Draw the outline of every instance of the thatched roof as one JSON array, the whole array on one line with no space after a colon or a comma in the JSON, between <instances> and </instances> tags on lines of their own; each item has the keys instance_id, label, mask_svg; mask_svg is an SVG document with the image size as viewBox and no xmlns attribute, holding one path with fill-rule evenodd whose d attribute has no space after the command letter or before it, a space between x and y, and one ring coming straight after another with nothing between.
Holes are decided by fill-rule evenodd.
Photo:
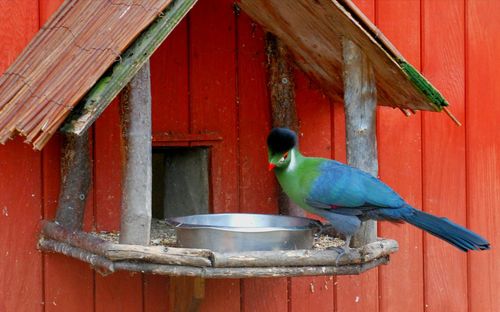
<instances>
[{"instance_id":1,"label":"thatched roof","mask_svg":"<svg viewBox=\"0 0 500 312\"><path fill-rule=\"evenodd\" d=\"M173 0L143 0L125 1L101 0L85 1L69 0L64 2L58 10L41 29L22 53L10 67L0 78L0 143L4 142L18 132L40 149L54 133L79 101L113 63L120 60L122 54L135 38L164 11Z\"/></svg>"}]
</instances>

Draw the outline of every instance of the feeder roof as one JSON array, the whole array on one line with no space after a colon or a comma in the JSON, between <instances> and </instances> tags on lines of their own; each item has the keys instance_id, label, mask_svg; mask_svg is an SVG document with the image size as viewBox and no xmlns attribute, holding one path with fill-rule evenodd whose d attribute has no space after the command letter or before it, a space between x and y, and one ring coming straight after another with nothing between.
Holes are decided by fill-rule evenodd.
<instances>
[{"instance_id":1,"label":"feeder roof","mask_svg":"<svg viewBox=\"0 0 500 312\"><path fill-rule=\"evenodd\" d=\"M349 0L297 0L293 1L271 0L240 0L240 7L255 20L277 36L286 44L295 56L296 63L303 71L316 80L325 92L335 99L342 99L343 92L342 69L342 38L346 37L359 45L371 62L376 76L376 80L379 105L412 109L417 110L441 111L442 107L449 105L439 92L415 69L404 58L401 54L369 19Z\"/></svg>"},{"instance_id":2,"label":"feeder roof","mask_svg":"<svg viewBox=\"0 0 500 312\"><path fill-rule=\"evenodd\" d=\"M20 132L37 149L41 149L66 120L65 131L80 134L90 126L116 95L129 81L197 0L153 0L113 1L107 0L65 2L38 33L12 65L0 78L0 144ZM296 63L310 76L333 98L341 99L343 94L342 71L342 37L347 37L360 46L372 63L376 77L379 104L396 107L420 110L440 111L447 103L437 90L411 66L372 23L348 0L240 0L239 4L245 12L280 38L295 55Z\"/></svg>"}]
</instances>

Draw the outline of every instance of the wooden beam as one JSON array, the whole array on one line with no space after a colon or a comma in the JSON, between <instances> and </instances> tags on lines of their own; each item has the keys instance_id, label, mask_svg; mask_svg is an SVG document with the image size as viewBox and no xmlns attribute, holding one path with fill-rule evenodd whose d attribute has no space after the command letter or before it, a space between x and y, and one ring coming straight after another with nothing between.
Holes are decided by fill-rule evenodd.
<instances>
[{"instance_id":1,"label":"wooden beam","mask_svg":"<svg viewBox=\"0 0 500 312\"><path fill-rule=\"evenodd\" d=\"M62 128L62 131L76 134L80 134L91 126L104 110L125 86L135 75L143 65L195 4L198 0L175 0L168 7L130 46L120 57L120 60L113 65L108 75L104 74L90 90L67 119Z\"/></svg>"},{"instance_id":2,"label":"wooden beam","mask_svg":"<svg viewBox=\"0 0 500 312\"><path fill-rule=\"evenodd\" d=\"M398 250L398 245L396 241L392 240L377 240L379 241L364 245L360 248L352 249L345 253L340 255L338 250L288 250L233 252L222 253L214 252L213 257L213 267L230 267L234 268L253 267L281 267L320 266L338 266L364 263L372 261L376 259L390 255Z\"/></svg>"},{"instance_id":3,"label":"wooden beam","mask_svg":"<svg viewBox=\"0 0 500 312\"><path fill-rule=\"evenodd\" d=\"M62 151L61 166L61 173L62 177L59 197L58 208L56 214L56 222L71 231L81 230L83 224L83 220L86 201L91 181L91 168L89 150L89 140L87 131L81 136L70 134L65 135Z\"/></svg>"},{"instance_id":4,"label":"wooden beam","mask_svg":"<svg viewBox=\"0 0 500 312\"><path fill-rule=\"evenodd\" d=\"M273 127L286 127L291 129L298 133L299 127L295 101L294 80L291 55L288 49L279 38L270 33L266 33L266 44L268 87L272 112L272 123ZM280 214L305 217L305 211L293 203L281 189L278 201L278 205Z\"/></svg>"},{"instance_id":5,"label":"wooden beam","mask_svg":"<svg viewBox=\"0 0 500 312\"><path fill-rule=\"evenodd\" d=\"M265 277L303 276L348 275L359 274L382 264L387 264L389 261L389 256L383 256L368 262L342 265L338 266L330 266L326 265L314 266L286 267L226 267L222 268L208 267L198 267L179 265L149 263L137 261L121 261L113 262L106 258L89 252L85 250L66 243L46 239L42 239L39 244L40 250L60 253L80 260L105 269L109 271L117 271L119 270L154 274L176 276L186 276L206 278L242 278Z\"/></svg>"},{"instance_id":6,"label":"wooden beam","mask_svg":"<svg viewBox=\"0 0 500 312\"><path fill-rule=\"evenodd\" d=\"M120 102L122 110L121 119L124 162L123 166L124 170L122 188L121 219L120 242L126 244L148 245L150 241L150 235L152 212L152 148L151 125L151 91L149 62L146 62L121 94Z\"/></svg>"},{"instance_id":7,"label":"wooden beam","mask_svg":"<svg viewBox=\"0 0 500 312\"><path fill-rule=\"evenodd\" d=\"M122 270L176 276L197 276L205 278L247 278L270 277L316 276L339 275L356 275L378 266L389 262L389 257L385 256L366 263L345 265L341 266L314 266L292 267L263 267L241 268L200 268L180 266L163 265L122 261L114 263L115 270Z\"/></svg>"},{"instance_id":8,"label":"wooden beam","mask_svg":"<svg viewBox=\"0 0 500 312\"><path fill-rule=\"evenodd\" d=\"M90 252L86 250L75 247L65 243L43 238L38 242L38 248L43 251L59 253L64 255L69 256L87 263L91 264L94 268L99 269L99 272L103 274L103 275L114 272L114 263L110 260L104 257Z\"/></svg>"},{"instance_id":9,"label":"wooden beam","mask_svg":"<svg viewBox=\"0 0 500 312\"><path fill-rule=\"evenodd\" d=\"M377 88L374 73L370 62L359 46L350 40L344 37L342 41L343 47L343 60L344 100L346 120L346 131L347 161L349 165L356 167L369 173L376 177L378 173L378 165L376 135L376 120ZM356 233L351 241L351 247L358 247L373 242L377 239L376 225L376 221L368 221L363 223L360 230Z\"/></svg>"},{"instance_id":10,"label":"wooden beam","mask_svg":"<svg viewBox=\"0 0 500 312\"><path fill-rule=\"evenodd\" d=\"M162 264L168 264L198 267L211 266L213 255L211 251L202 249L186 248L179 248L159 246L148 246L136 245L118 244L104 240L97 236L80 231L70 231L55 223L47 221L42 221L42 228L43 240L47 241L50 240L57 241L86 251L109 260L116 261L121 261L125 260L151 262Z\"/></svg>"}]
</instances>

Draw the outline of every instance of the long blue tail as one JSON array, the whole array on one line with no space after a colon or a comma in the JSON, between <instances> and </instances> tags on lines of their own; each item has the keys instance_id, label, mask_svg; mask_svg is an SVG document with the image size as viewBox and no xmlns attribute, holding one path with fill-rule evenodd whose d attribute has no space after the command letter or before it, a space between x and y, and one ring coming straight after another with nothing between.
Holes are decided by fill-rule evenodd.
<instances>
[{"instance_id":1,"label":"long blue tail","mask_svg":"<svg viewBox=\"0 0 500 312\"><path fill-rule=\"evenodd\" d=\"M466 228L452 222L445 218L435 216L418 210L411 207L404 207L405 212L401 214L400 218L405 221L439 238L444 240L463 251L474 250L486 250L490 249L490 245L488 241L482 237Z\"/></svg>"}]
</instances>

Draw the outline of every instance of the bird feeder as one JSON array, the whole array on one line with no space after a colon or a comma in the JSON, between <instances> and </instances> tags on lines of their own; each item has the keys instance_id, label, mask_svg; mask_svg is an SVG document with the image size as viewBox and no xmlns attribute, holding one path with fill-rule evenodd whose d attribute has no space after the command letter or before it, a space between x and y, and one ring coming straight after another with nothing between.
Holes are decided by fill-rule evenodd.
<instances>
[{"instance_id":1,"label":"bird feeder","mask_svg":"<svg viewBox=\"0 0 500 312\"><path fill-rule=\"evenodd\" d=\"M100 271L109 273L119 270L196 278L192 280L178 280L171 288L187 291L192 295L178 305L195 307L203 297L203 278L225 278L357 274L388 262L390 254L397 250L397 242L387 239L377 239L375 223L367 223L354 240L354 249L336 262L338 253L334 250L308 250L257 252L219 253L211 250L156 246L150 246L151 214L151 97L148 59L192 7L197 0L148 0L142 6L128 5L113 6L107 1L66 1L0 79L0 143L19 133L39 151L59 128L65 135L62 159L62 181L56 220L44 220L39 245L42 251L60 253L89 263ZM410 65L371 22L349 0L240 0L237 5L271 33L267 35L269 90L274 125L298 129L293 88L292 62L318 83L332 100L343 100L345 105L348 163L377 176L377 154L375 130L375 105L393 106L410 116L415 110L444 111L448 104L438 91ZM88 129L122 89L122 137L125 155L120 238L118 243L82 231L83 214L91 178ZM283 212L299 214L285 198L281 198L280 207ZM90 27L81 26L84 18L93 19ZM97 33L106 23L108 34ZM120 9L120 18L109 18ZM71 58L66 55L80 55Z\"/></svg>"}]
</instances>

